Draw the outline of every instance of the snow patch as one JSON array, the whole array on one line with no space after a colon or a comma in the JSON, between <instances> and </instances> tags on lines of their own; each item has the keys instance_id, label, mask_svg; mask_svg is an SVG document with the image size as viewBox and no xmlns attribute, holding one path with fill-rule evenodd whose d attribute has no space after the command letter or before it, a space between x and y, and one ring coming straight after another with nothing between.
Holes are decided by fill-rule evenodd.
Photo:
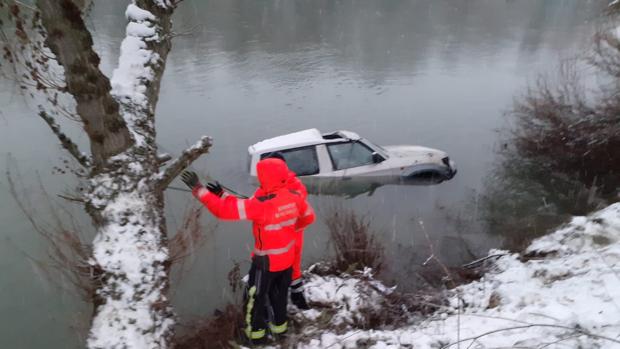
<instances>
[{"instance_id":1,"label":"snow patch","mask_svg":"<svg viewBox=\"0 0 620 349\"><path fill-rule=\"evenodd\" d=\"M144 10L132 3L128 7L125 13L126 18L130 20L131 21L144 21L149 20L153 21L155 20L155 16L150 12L146 10Z\"/></svg>"},{"instance_id":2,"label":"snow patch","mask_svg":"<svg viewBox=\"0 0 620 349\"><path fill-rule=\"evenodd\" d=\"M368 267L365 271L352 277L343 277L310 275L304 284L304 290L306 297L316 303L330 306L337 311L330 321L333 326L343 325L349 325L361 319L360 311L362 308L380 311L380 303L386 294L391 293L393 289L387 287L377 280L372 279L371 271ZM307 318L316 318L317 314L310 312L306 312L302 315Z\"/></svg>"},{"instance_id":3,"label":"snow patch","mask_svg":"<svg viewBox=\"0 0 620 349\"><path fill-rule=\"evenodd\" d=\"M148 48L148 42L160 40L157 32L156 17L148 11L142 9L133 3L128 6L126 13L129 22L126 29L126 36L121 44L119 62L118 66L113 72L111 80L112 94L119 102L123 108L123 116L128 124L138 146L144 144L144 137L138 133L136 125L139 120L135 113L135 109L143 109L147 108L148 99L146 95L146 83L152 80L154 75L151 66L159 64L160 59L159 55Z\"/></svg>"},{"instance_id":4,"label":"snow patch","mask_svg":"<svg viewBox=\"0 0 620 349\"><path fill-rule=\"evenodd\" d=\"M321 133L318 129L309 129L301 131L275 137L258 142L251 146L250 146L248 150L250 154L259 153L276 150L292 146L301 146L321 143L323 140Z\"/></svg>"},{"instance_id":5,"label":"snow patch","mask_svg":"<svg viewBox=\"0 0 620 349\"><path fill-rule=\"evenodd\" d=\"M174 7L174 1L166 0L153 0L159 7L164 8L169 8ZM178 0L177 2L179 2Z\"/></svg>"},{"instance_id":6,"label":"snow patch","mask_svg":"<svg viewBox=\"0 0 620 349\"><path fill-rule=\"evenodd\" d=\"M155 308L164 301L164 283L159 282L165 278L164 263L168 258L167 250L161 247L159 241L161 234L157 225L150 218L148 200L137 191L119 194L112 203L108 203L102 213L103 218L106 224L101 228L94 241L93 257L89 264L102 270L117 277L108 281L98 291L98 295L104 299L106 303L99 307L93 322L88 342L89 348L165 348L165 339L171 330L174 323L172 318L162 316Z\"/></svg>"},{"instance_id":7,"label":"snow patch","mask_svg":"<svg viewBox=\"0 0 620 349\"><path fill-rule=\"evenodd\" d=\"M539 253L556 253L563 255L577 254L581 251L592 251L603 246L618 242L620 238L620 205L612 205L587 217L574 217L568 225L550 234L536 240L526 249L526 253L532 254Z\"/></svg>"},{"instance_id":8,"label":"snow patch","mask_svg":"<svg viewBox=\"0 0 620 349\"><path fill-rule=\"evenodd\" d=\"M566 226L533 242L526 252L545 256L541 258L522 261L519 255L493 250L489 254L506 253L482 279L456 288L448 294L449 304L423 322L396 329L384 330L378 329L370 330L352 329L340 334L330 330L317 333L308 328L308 338L296 348L308 349L329 348L338 349L363 347L368 348L484 348L507 347L549 348L620 348L620 247L620 202L587 217L576 217ZM359 282L348 278L313 276L306 284L306 294L310 301L336 303L339 310L333 318L334 324L346 322L354 319L363 299L379 305L376 298L363 294L368 291L355 286ZM318 314L308 314L318 319Z\"/></svg>"}]
</instances>

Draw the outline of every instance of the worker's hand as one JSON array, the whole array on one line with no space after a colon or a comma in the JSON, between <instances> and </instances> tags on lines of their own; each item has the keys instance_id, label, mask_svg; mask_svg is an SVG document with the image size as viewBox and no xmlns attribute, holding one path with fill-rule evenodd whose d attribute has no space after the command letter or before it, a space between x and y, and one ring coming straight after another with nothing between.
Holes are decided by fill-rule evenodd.
<instances>
[{"instance_id":1,"label":"worker's hand","mask_svg":"<svg viewBox=\"0 0 620 349\"><path fill-rule=\"evenodd\" d=\"M197 187L202 186L196 173L192 171L184 171L181 176L181 180L192 190L196 188Z\"/></svg>"},{"instance_id":2,"label":"worker's hand","mask_svg":"<svg viewBox=\"0 0 620 349\"><path fill-rule=\"evenodd\" d=\"M217 181L214 183L207 183L207 189L212 193L220 197L223 195L223 189L221 185Z\"/></svg>"}]
</instances>

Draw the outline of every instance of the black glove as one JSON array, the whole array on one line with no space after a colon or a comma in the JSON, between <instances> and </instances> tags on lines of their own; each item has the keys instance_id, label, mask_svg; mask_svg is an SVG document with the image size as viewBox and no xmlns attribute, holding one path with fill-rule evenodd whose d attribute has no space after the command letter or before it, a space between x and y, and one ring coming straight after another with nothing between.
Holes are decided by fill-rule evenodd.
<instances>
[{"instance_id":1,"label":"black glove","mask_svg":"<svg viewBox=\"0 0 620 349\"><path fill-rule=\"evenodd\" d=\"M207 189L212 193L220 197L223 195L223 189L221 185L216 181L215 183L211 183L211 182L206 185Z\"/></svg>"},{"instance_id":2,"label":"black glove","mask_svg":"<svg viewBox=\"0 0 620 349\"><path fill-rule=\"evenodd\" d=\"M196 173L192 171L184 171L181 176L181 180L192 190L198 186L202 186Z\"/></svg>"}]
</instances>

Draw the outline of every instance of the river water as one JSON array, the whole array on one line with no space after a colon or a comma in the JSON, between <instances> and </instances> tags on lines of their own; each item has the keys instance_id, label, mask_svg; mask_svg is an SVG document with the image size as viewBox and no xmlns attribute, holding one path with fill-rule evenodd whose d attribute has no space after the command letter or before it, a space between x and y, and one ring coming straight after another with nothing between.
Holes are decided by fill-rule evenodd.
<instances>
[{"instance_id":1,"label":"river water","mask_svg":"<svg viewBox=\"0 0 620 349\"><path fill-rule=\"evenodd\" d=\"M321 216L336 204L369 217L387 252L386 278L396 279L405 288L417 286L413 272L429 255L428 234L437 254L448 264L459 264L501 243L501 233L485 231L471 205L482 190L494 165L500 132L509 122L504 115L514 99L537 74L553 70L561 59L569 58L586 48L607 1L559 0L381 1L327 0L261 1L243 0L185 0L175 15L176 36L163 81L157 115L159 144L174 155L203 135L211 135L216 141L211 153L198 161L193 168L245 193L253 191L246 172L247 146L262 139L313 127L325 131L349 129L379 144L417 144L445 150L457 163L460 172L450 181L431 186L388 186L354 197L309 197L319 212L319 222L307 230L304 265L330 256L332 252ZM19 170L18 182L31 198L37 217L46 218L45 207L41 207L39 180L51 195L71 189L76 183L70 175L51 172L64 155L43 122L36 117L34 103L18 94L13 82L3 80L0 84L0 148L2 152L0 188L0 348L69 348L81 346L91 310L70 291L63 291L49 283L32 259L44 258L48 246L35 233L11 197L4 169ZM185 319L210 313L230 297L226 276L236 260L245 271L251 239L249 224L224 222L206 231L205 243L187 260L185 274L176 273L172 296L179 315ZM88 25L94 30L95 42L106 75L114 68L124 30L124 1L99 1L89 10ZM191 199L187 193L169 191L167 198L170 225L173 232ZM76 125L66 120L63 124L84 144ZM216 221L205 213L204 227L213 227Z\"/></svg>"}]
</instances>

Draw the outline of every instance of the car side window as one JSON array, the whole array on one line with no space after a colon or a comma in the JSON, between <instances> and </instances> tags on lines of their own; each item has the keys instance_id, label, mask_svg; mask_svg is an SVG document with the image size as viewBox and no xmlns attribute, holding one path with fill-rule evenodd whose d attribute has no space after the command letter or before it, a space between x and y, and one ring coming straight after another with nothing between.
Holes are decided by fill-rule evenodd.
<instances>
[{"instance_id":1,"label":"car side window","mask_svg":"<svg viewBox=\"0 0 620 349\"><path fill-rule=\"evenodd\" d=\"M372 150L359 142L349 142L345 143L339 143L327 144L327 147L334 166L334 170L339 170L373 164L374 163L372 154Z\"/></svg>"},{"instance_id":2,"label":"car side window","mask_svg":"<svg viewBox=\"0 0 620 349\"><path fill-rule=\"evenodd\" d=\"M313 175L319 173L319 164L315 146L306 147L287 150L277 151L282 154L287 164L288 168L298 176ZM261 157L262 160L268 154L264 154Z\"/></svg>"}]
</instances>

